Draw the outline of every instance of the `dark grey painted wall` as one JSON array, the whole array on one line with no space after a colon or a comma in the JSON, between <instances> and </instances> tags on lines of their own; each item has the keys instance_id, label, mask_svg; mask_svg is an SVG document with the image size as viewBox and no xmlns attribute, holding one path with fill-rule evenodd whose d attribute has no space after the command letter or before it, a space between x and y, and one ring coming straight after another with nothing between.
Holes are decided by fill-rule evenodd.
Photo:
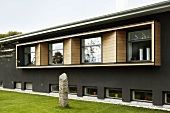
<instances>
[{"instance_id":1,"label":"dark grey painted wall","mask_svg":"<svg viewBox=\"0 0 170 113\"><path fill-rule=\"evenodd\" d=\"M147 66L115 67L101 67L79 68L64 68L42 69L15 69L15 58L7 59L0 59L1 65L0 72L0 81L3 81L4 88L14 88L14 82L22 82L22 89L24 89L24 82L33 82L33 91L49 92L49 84L58 84L58 78L60 74L65 73L68 75L69 81L69 85L77 85L78 89L78 96L83 96L83 86L97 86L98 90L98 98L102 99L105 98L105 93L104 88L108 87L115 88L122 88L122 100L127 102L131 102L131 90L135 89L148 90L152 90L153 94L153 104L158 105L162 105L164 101L163 98L163 92L168 91L170 92L170 81L169 83L170 77L170 43L170 27L169 29L170 24L169 20L170 16L170 12L160 14L143 17L137 18L109 24L101 25L94 27L95 29L98 28L98 29L106 27L111 27L119 25L125 25L130 23L134 23L147 21L152 20L158 20L161 24L161 56L162 56L161 60L162 62L160 67L151 66Z\"/></svg>"}]
</instances>

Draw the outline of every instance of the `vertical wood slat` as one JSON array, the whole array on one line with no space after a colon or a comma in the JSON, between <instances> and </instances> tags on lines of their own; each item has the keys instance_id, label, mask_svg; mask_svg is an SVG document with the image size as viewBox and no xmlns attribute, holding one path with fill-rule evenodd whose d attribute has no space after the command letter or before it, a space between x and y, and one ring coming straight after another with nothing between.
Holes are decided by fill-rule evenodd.
<instances>
[{"instance_id":1,"label":"vertical wood slat","mask_svg":"<svg viewBox=\"0 0 170 113\"><path fill-rule=\"evenodd\" d=\"M117 62L126 62L126 50L127 52L126 47L126 31L122 30L118 30L117 32L116 30L117 44Z\"/></svg>"},{"instance_id":2,"label":"vertical wood slat","mask_svg":"<svg viewBox=\"0 0 170 113\"><path fill-rule=\"evenodd\" d=\"M40 62L41 60L40 64L43 65L48 65L48 43L40 43L40 52L41 57L40 60L41 58Z\"/></svg>"},{"instance_id":3,"label":"vertical wood slat","mask_svg":"<svg viewBox=\"0 0 170 113\"><path fill-rule=\"evenodd\" d=\"M71 39L70 38L63 41L65 42L63 43L64 45L64 64L71 64Z\"/></svg>"},{"instance_id":4,"label":"vertical wood slat","mask_svg":"<svg viewBox=\"0 0 170 113\"><path fill-rule=\"evenodd\" d=\"M40 65L40 56L41 58L40 53L40 43L39 43L35 45L35 50L36 54L35 52L36 56L35 54L36 58L36 65Z\"/></svg>"},{"instance_id":5,"label":"vertical wood slat","mask_svg":"<svg viewBox=\"0 0 170 113\"><path fill-rule=\"evenodd\" d=\"M102 39L103 39L102 43L103 49L103 63L107 63L116 62L116 31L114 31L112 32L106 33L102 35Z\"/></svg>"},{"instance_id":6,"label":"vertical wood slat","mask_svg":"<svg viewBox=\"0 0 170 113\"><path fill-rule=\"evenodd\" d=\"M80 38L72 38L71 41L71 64L80 64Z\"/></svg>"},{"instance_id":7,"label":"vertical wood slat","mask_svg":"<svg viewBox=\"0 0 170 113\"><path fill-rule=\"evenodd\" d=\"M160 66L161 64L161 48L160 37L161 39L160 34L161 34L160 27L161 27L159 22L155 21L154 23L155 25L153 26L155 26L154 30L155 38L155 64L156 66Z\"/></svg>"}]
</instances>

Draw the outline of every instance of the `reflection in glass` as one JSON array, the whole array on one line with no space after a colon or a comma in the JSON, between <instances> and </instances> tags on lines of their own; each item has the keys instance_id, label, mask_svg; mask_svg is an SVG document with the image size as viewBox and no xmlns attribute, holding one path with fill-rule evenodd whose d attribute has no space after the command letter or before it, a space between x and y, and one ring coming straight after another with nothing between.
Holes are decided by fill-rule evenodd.
<instances>
[{"instance_id":1,"label":"reflection in glass","mask_svg":"<svg viewBox=\"0 0 170 113\"><path fill-rule=\"evenodd\" d=\"M97 62L101 62L101 37L96 37L98 38L94 38L84 39L82 41L82 62L85 63L92 62L90 63Z\"/></svg>"},{"instance_id":2,"label":"reflection in glass","mask_svg":"<svg viewBox=\"0 0 170 113\"><path fill-rule=\"evenodd\" d=\"M24 64L27 65L32 65L30 64L35 65L35 46L31 46L33 47L25 47L24 50L25 57L24 58Z\"/></svg>"},{"instance_id":3,"label":"reflection in glass","mask_svg":"<svg viewBox=\"0 0 170 113\"><path fill-rule=\"evenodd\" d=\"M49 64L62 64L63 62L63 43L56 43L52 44L49 44Z\"/></svg>"}]
</instances>

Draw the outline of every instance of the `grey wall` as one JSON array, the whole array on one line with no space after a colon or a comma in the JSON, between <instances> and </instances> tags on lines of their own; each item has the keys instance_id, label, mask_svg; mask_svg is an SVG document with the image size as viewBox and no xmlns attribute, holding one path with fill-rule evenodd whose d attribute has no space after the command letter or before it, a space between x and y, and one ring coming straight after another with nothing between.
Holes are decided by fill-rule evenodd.
<instances>
[{"instance_id":1,"label":"grey wall","mask_svg":"<svg viewBox=\"0 0 170 113\"><path fill-rule=\"evenodd\" d=\"M131 90L135 89L148 90L152 90L153 94L153 104L158 105L162 105L164 100L163 99L163 92L168 91L170 92L170 81L169 83L170 77L170 48L170 27L169 29L170 24L169 20L170 16L170 12L138 18L102 25L97 26L92 28L97 29L107 27L111 27L119 25L125 25L130 23L145 22L143 21L158 20L161 24L161 56L162 56L161 60L162 62L160 67L151 66L147 66L115 67L101 67L79 68L64 68L42 69L15 69L15 58L7 59L0 59L1 64L0 69L0 81L3 81L4 88L14 88L13 82L22 82L23 87L25 82L33 82L33 91L49 92L49 84L58 84L58 78L60 74L65 73L68 75L69 81L69 85L77 85L78 89L78 96L83 96L83 86L97 86L98 90L98 98L102 99L105 98L105 93L104 88L108 87L115 88L122 88L123 93L122 98L123 101L130 102L131 100ZM21 88L24 89L24 87Z\"/></svg>"}]
</instances>

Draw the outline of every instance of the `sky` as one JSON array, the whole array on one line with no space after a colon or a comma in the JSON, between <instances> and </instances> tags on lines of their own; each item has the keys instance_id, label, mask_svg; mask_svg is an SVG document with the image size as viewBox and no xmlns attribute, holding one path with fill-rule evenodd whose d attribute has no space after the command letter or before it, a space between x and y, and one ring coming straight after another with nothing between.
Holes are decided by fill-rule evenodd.
<instances>
[{"instance_id":1,"label":"sky","mask_svg":"<svg viewBox=\"0 0 170 113\"><path fill-rule=\"evenodd\" d=\"M121 10L129 9L142 6L147 6L145 5L161 2L167 0L114 0L0 0L0 33L6 33L9 31L19 31L25 33L26 33L39 30L64 24L77 21L95 17L104 15L117 12L116 11L116 9ZM116 8L116 1L119 1L119 3L124 3L128 1L127 5L123 6L125 8L123 9L119 7Z\"/></svg>"}]
</instances>

